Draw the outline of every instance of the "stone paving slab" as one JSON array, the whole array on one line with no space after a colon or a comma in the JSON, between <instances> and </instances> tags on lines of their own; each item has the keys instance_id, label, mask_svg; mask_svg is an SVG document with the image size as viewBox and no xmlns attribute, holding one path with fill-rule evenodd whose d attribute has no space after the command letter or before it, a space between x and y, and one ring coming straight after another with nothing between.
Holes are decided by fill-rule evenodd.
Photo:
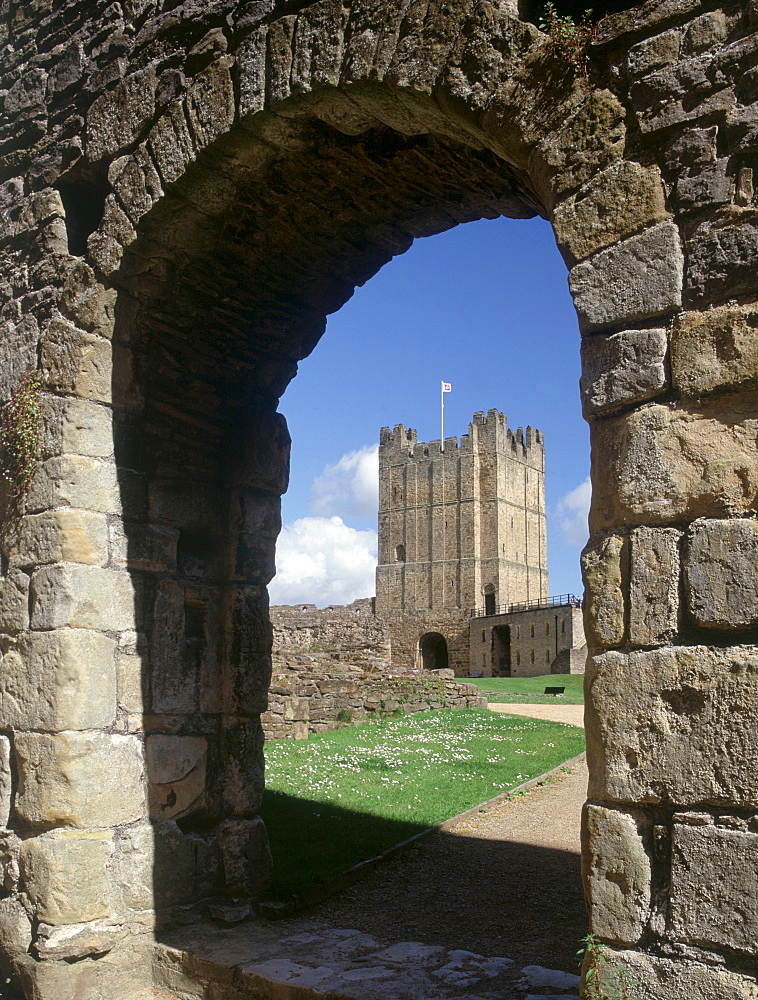
<instances>
[{"instance_id":1,"label":"stone paving slab","mask_svg":"<svg viewBox=\"0 0 758 1000\"><path fill-rule=\"evenodd\" d=\"M320 921L297 919L272 923L250 920L231 928L204 922L173 930L156 947L156 981L170 990L173 986L184 996L192 996L190 983L195 983L198 997L203 996L210 983L227 983L232 991L229 996L297 1000L324 998L344 1000L523 1000L528 990L528 1000L578 1000L579 977L533 965L520 969L506 956L483 956L470 951L408 941L386 941L352 928L337 928Z\"/></svg>"}]
</instances>

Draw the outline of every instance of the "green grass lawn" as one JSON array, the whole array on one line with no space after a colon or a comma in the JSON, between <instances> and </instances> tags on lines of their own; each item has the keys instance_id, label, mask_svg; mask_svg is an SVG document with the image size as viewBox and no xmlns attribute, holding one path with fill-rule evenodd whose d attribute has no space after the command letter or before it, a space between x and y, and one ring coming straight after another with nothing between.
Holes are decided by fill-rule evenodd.
<instances>
[{"instance_id":1,"label":"green grass lawn","mask_svg":"<svg viewBox=\"0 0 758 1000\"><path fill-rule=\"evenodd\" d=\"M476 684L482 693L487 693L489 701L496 703L514 703L518 702L580 704L584 704L583 685L585 676L581 674L567 675L544 675L533 677L503 677L465 678L469 682ZM545 686L565 686L564 696L544 695Z\"/></svg>"},{"instance_id":2,"label":"green grass lawn","mask_svg":"<svg viewBox=\"0 0 758 1000\"><path fill-rule=\"evenodd\" d=\"M261 812L268 828L274 860L275 880L270 896L277 899L305 893L318 884L383 851L415 833L451 817L547 771L584 750L584 731L576 727L477 710L445 710L363 724L315 736L304 742L285 740L266 743L266 789Z\"/></svg>"}]
</instances>

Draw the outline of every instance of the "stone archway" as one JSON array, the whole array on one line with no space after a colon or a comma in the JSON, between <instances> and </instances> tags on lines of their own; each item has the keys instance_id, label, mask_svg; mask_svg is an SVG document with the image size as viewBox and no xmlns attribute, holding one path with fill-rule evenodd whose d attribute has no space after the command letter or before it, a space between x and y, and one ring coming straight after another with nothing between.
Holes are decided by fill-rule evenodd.
<instances>
[{"instance_id":1,"label":"stone archway","mask_svg":"<svg viewBox=\"0 0 758 1000\"><path fill-rule=\"evenodd\" d=\"M443 635L437 632L427 632L419 638L418 651L421 666L426 670L433 670L448 667L448 652L447 643Z\"/></svg>"},{"instance_id":2,"label":"stone archway","mask_svg":"<svg viewBox=\"0 0 758 1000\"><path fill-rule=\"evenodd\" d=\"M590 788L585 827L586 882L593 928L641 982L646 997L750 995L755 920L728 919L756 840L751 825L758 803L752 722L755 702L755 529L756 247L751 160L755 146L750 87L742 79L755 45L751 10L648 3L606 20L600 29L590 87L576 77L511 3L274 3L257 8L222 0L206 12L164 12L131 2L127 25L114 5L84 21L73 1L51 15L14 13L5 58L12 148L2 145L4 237L3 339L13 356L1 385L6 399L23 370L38 363L46 375L44 455L23 517L8 517L3 534L0 729L7 759L4 952L30 996L119 996L123 962L147 983L152 916L213 896L254 896L265 881L269 859L258 808L263 780L259 716L265 706L270 644L266 594L288 464L288 435L275 403L323 331L325 316L414 238L486 215L549 217L567 263L583 336L582 404L593 429L593 537L586 551Z\"/></svg>"}]
</instances>

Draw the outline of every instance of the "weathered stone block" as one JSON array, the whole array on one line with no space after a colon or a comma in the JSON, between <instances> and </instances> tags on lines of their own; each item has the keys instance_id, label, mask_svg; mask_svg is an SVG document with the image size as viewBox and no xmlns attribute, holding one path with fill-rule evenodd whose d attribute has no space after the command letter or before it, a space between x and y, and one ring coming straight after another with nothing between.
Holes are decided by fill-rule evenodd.
<instances>
[{"instance_id":1,"label":"weathered stone block","mask_svg":"<svg viewBox=\"0 0 758 1000\"><path fill-rule=\"evenodd\" d=\"M623 641L625 627L624 604L624 593L622 579L622 565L624 542L620 536L612 535L605 537L591 539L581 555L581 564L585 593L585 629L588 646L597 648L618 645Z\"/></svg>"},{"instance_id":2,"label":"weathered stone block","mask_svg":"<svg viewBox=\"0 0 758 1000\"><path fill-rule=\"evenodd\" d=\"M636 76L645 74L676 61L679 55L681 44L681 31L677 29L671 29L645 39L629 49L626 62L627 72L631 75Z\"/></svg>"},{"instance_id":3,"label":"weathered stone block","mask_svg":"<svg viewBox=\"0 0 758 1000\"><path fill-rule=\"evenodd\" d=\"M115 465L101 460L75 455L67 455L59 458L49 459L38 466L27 502L27 510L32 512L57 507L71 507L113 513L121 513L121 495Z\"/></svg>"},{"instance_id":4,"label":"weathered stone block","mask_svg":"<svg viewBox=\"0 0 758 1000\"><path fill-rule=\"evenodd\" d=\"M109 885L105 869L113 847L110 832L93 830L83 831L55 830L27 840L22 844L20 858L24 887L39 920L55 925L77 923L109 916Z\"/></svg>"},{"instance_id":5,"label":"weathered stone block","mask_svg":"<svg viewBox=\"0 0 758 1000\"><path fill-rule=\"evenodd\" d=\"M104 337L112 337L116 294L116 289L107 289L98 282L93 271L83 259L76 259L66 271L58 308L79 327Z\"/></svg>"},{"instance_id":6,"label":"weathered stone block","mask_svg":"<svg viewBox=\"0 0 758 1000\"><path fill-rule=\"evenodd\" d=\"M661 176L657 167L644 167L629 160L621 160L601 172L575 196L560 204L555 210L553 225L557 242L564 247L575 261L579 261L631 235L668 218Z\"/></svg>"},{"instance_id":7,"label":"weathered stone block","mask_svg":"<svg viewBox=\"0 0 758 1000\"><path fill-rule=\"evenodd\" d=\"M138 137L146 121L152 118L155 108L155 93L157 81L153 67L131 74L93 102L87 114L86 131L86 152L93 162L126 148Z\"/></svg>"},{"instance_id":8,"label":"weathered stone block","mask_svg":"<svg viewBox=\"0 0 758 1000\"><path fill-rule=\"evenodd\" d=\"M28 953L32 943L33 938L30 918L19 900L12 897L6 897L0 901L0 952L7 960L12 961L21 955Z\"/></svg>"},{"instance_id":9,"label":"weathered stone block","mask_svg":"<svg viewBox=\"0 0 758 1000\"><path fill-rule=\"evenodd\" d=\"M689 301L694 305L704 305L733 297L752 293L758 290L758 227L748 223L730 225L694 239L689 243L686 285Z\"/></svg>"},{"instance_id":10,"label":"weathered stone block","mask_svg":"<svg viewBox=\"0 0 758 1000\"><path fill-rule=\"evenodd\" d=\"M264 788L263 735L259 717L229 723L224 729L223 738L224 751L222 781L222 794L227 815L248 817L258 812L262 801Z\"/></svg>"},{"instance_id":11,"label":"weathered stone block","mask_svg":"<svg viewBox=\"0 0 758 1000\"><path fill-rule=\"evenodd\" d=\"M13 794L11 764L11 745L8 737L0 736L0 829L6 829L8 825Z\"/></svg>"},{"instance_id":12,"label":"weathered stone block","mask_svg":"<svg viewBox=\"0 0 758 1000\"><path fill-rule=\"evenodd\" d=\"M112 345L108 339L92 333L86 333L63 321L55 320L46 327L42 340L41 360L48 377L50 386L60 391L74 394L85 399L109 403L112 397L111 381L112 375Z\"/></svg>"},{"instance_id":13,"label":"weathered stone block","mask_svg":"<svg viewBox=\"0 0 758 1000\"><path fill-rule=\"evenodd\" d=\"M737 519L733 520L706 520L695 522L692 526L685 561L685 582L690 614L698 625L714 628L745 628L758 624L758 576L755 571L758 560L758 522L752 520Z\"/></svg>"},{"instance_id":14,"label":"weathered stone block","mask_svg":"<svg viewBox=\"0 0 758 1000\"><path fill-rule=\"evenodd\" d=\"M98 458L109 458L113 453L112 415L109 409L94 402L82 399L66 399L46 394L43 407L44 432L43 443L43 456L52 457L62 454L75 454Z\"/></svg>"},{"instance_id":15,"label":"weathered stone block","mask_svg":"<svg viewBox=\"0 0 758 1000\"><path fill-rule=\"evenodd\" d=\"M707 393L727 388L754 387L758 382L758 307L754 305L721 307L703 312L686 312L677 317L673 326L671 342L671 366L673 385L684 396L698 398Z\"/></svg>"},{"instance_id":16,"label":"weathered stone block","mask_svg":"<svg viewBox=\"0 0 758 1000\"><path fill-rule=\"evenodd\" d=\"M207 753L207 742L203 737L177 736L157 734L148 736L146 743L147 774L149 783L148 796L150 816L158 820L168 820L187 815L201 808L204 803L206 787Z\"/></svg>"},{"instance_id":17,"label":"weathered stone block","mask_svg":"<svg viewBox=\"0 0 758 1000\"><path fill-rule=\"evenodd\" d=\"M590 528L592 532L613 529L623 524L668 523L705 516L721 516L753 511L758 493L758 469L755 462L755 442L758 431L758 398L753 393L739 396L723 396L700 405L667 406L651 403L625 416L611 417L592 423L591 435L594 460L592 477L593 489Z\"/></svg>"},{"instance_id":18,"label":"weathered stone block","mask_svg":"<svg viewBox=\"0 0 758 1000\"><path fill-rule=\"evenodd\" d=\"M653 528L641 527L631 533L630 611L629 628L631 644L643 646L661 644L672 641L676 636L679 625L679 571L680 567L679 546L682 532L671 528Z\"/></svg>"},{"instance_id":19,"label":"weathered stone block","mask_svg":"<svg viewBox=\"0 0 758 1000\"><path fill-rule=\"evenodd\" d=\"M758 776L754 764L758 750L758 735L752 721L758 709L758 646L717 648L693 646L624 653L613 651L588 659L586 721L588 752L596 763L590 778L589 798L610 801L675 804L682 807L707 803L756 808L758 804Z\"/></svg>"},{"instance_id":20,"label":"weathered stone block","mask_svg":"<svg viewBox=\"0 0 758 1000\"><path fill-rule=\"evenodd\" d=\"M671 930L675 939L704 947L721 946L753 953L758 932L758 899L754 890L754 873L758 864L758 835L712 826L694 826L674 823L672 835L671 868Z\"/></svg>"},{"instance_id":21,"label":"weathered stone block","mask_svg":"<svg viewBox=\"0 0 758 1000\"><path fill-rule=\"evenodd\" d=\"M283 715L284 721L306 721L309 716L309 700L306 698L291 696L285 700L284 711Z\"/></svg>"},{"instance_id":22,"label":"weathered stone block","mask_svg":"<svg viewBox=\"0 0 758 1000\"><path fill-rule=\"evenodd\" d=\"M584 338L581 345L582 375L580 382L583 410L585 417L651 398L661 393L667 386L666 361L668 342L666 331L662 329L624 331L607 337L595 336Z\"/></svg>"},{"instance_id":23,"label":"weathered stone block","mask_svg":"<svg viewBox=\"0 0 758 1000\"><path fill-rule=\"evenodd\" d=\"M126 937L130 928L120 919L103 919L59 926L42 923L38 924L35 942L35 949L40 959L46 960L55 959L78 960L90 955L102 956L110 951L116 943Z\"/></svg>"},{"instance_id":24,"label":"weathered stone block","mask_svg":"<svg viewBox=\"0 0 758 1000\"><path fill-rule=\"evenodd\" d=\"M680 307L682 299L683 257L678 230L671 222L663 222L600 253L573 268L570 273L569 284L582 327L589 330L651 318L668 313Z\"/></svg>"},{"instance_id":25,"label":"weathered stone block","mask_svg":"<svg viewBox=\"0 0 758 1000\"><path fill-rule=\"evenodd\" d=\"M31 627L37 629L51 629L65 627L121 631L135 628L137 612L134 588L130 574L121 571L79 565L71 563L40 568L32 576L31 590L32 598Z\"/></svg>"},{"instance_id":26,"label":"weathered stone block","mask_svg":"<svg viewBox=\"0 0 758 1000\"><path fill-rule=\"evenodd\" d=\"M3 632L15 632L27 629L29 624L29 599L30 579L28 575L16 569L11 569L4 576L0 577L0 627Z\"/></svg>"},{"instance_id":27,"label":"weathered stone block","mask_svg":"<svg viewBox=\"0 0 758 1000\"><path fill-rule=\"evenodd\" d=\"M647 955L639 952L603 948L609 969L621 969L625 971L635 995L656 1000L682 1000L686 997L701 1000L756 1000L758 996L758 986L754 977L730 971L722 966L709 965L681 958L673 959Z\"/></svg>"},{"instance_id":28,"label":"weathered stone block","mask_svg":"<svg viewBox=\"0 0 758 1000\"><path fill-rule=\"evenodd\" d=\"M101 728L111 726L115 719L115 671L114 662L115 642L106 636L89 630L62 630L53 632L29 633L13 641L5 640L1 647L3 653L0 672L0 723L3 728L16 729L76 730Z\"/></svg>"},{"instance_id":29,"label":"weathered stone block","mask_svg":"<svg viewBox=\"0 0 758 1000\"><path fill-rule=\"evenodd\" d=\"M131 714L142 712L145 706L144 698L148 669L148 661L147 644L145 638L136 633L121 633L116 654L116 664L118 703L123 710Z\"/></svg>"},{"instance_id":30,"label":"weathered stone block","mask_svg":"<svg viewBox=\"0 0 758 1000\"><path fill-rule=\"evenodd\" d=\"M109 544L112 563L123 568L151 572L163 572L170 573L176 571L177 547L179 536L178 529L158 524L142 524L117 521L112 521L109 527Z\"/></svg>"},{"instance_id":31,"label":"weathered stone block","mask_svg":"<svg viewBox=\"0 0 758 1000\"><path fill-rule=\"evenodd\" d=\"M9 525L3 541L9 564L29 568L55 562L68 562L102 566L108 559L108 529L105 515L88 510L70 509L60 509L39 514L29 514Z\"/></svg>"},{"instance_id":32,"label":"weathered stone block","mask_svg":"<svg viewBox=\"0 0 758 1000\"><path fill-rule=\"evenodd\" d=\"M223 875L226 893L235 896L259 898L270 884L272 876L272 859L265 824L259 816L249 820L226 820L219 828L219 841L221 849Z\"/></svg>"},{"instance_id":33,"label":"weathered stone block","mask_svg":"<svg viewBox=\"0 0 758 1000\"><path fill-rule=\"evenodd\" d=\"M16 800L16 810L25 821L33 825L57 825L83 828L114 826L135 821L145 816L144 772L142 747L137 737L88 732L82 733L67 732L56 735L17 732L14 742L19 784Z\"/></svg>"},{"instance_id":34,"label":"weathered stone block","mask_svg":"<svg viewBox=\"0 0 758 1000\"><path fill-rule=\"evenodd\" d=\"M679 177L676 184L676 202L685 211L726 204L731 201L734 187L734 179L728 174L729 160L725 158L691 172L688 176Z\"/></svg>"},{"instance_id":35,"label":"weathered stone block","mask_svg":"<svg viewBox=\"0 0 758 1000\"><path fill-rule=\"evenodd\" d=\"M650 826L642 814L621 812L589 804L585 808L582 836L583 842L583 871L592 923L592 932L605 939L627 944L635 944L644 933L650 913L651 895Z\"/></svg>"}]
</instances>

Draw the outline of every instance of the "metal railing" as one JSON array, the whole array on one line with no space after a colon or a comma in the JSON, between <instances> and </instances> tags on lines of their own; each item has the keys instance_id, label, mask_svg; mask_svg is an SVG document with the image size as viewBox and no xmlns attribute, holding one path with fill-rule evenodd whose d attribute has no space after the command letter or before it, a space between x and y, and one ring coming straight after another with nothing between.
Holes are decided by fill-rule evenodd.
<instances>
[{"instance_id":1,"label":"metal railing","mask_svg":"<svg viewBox=\"0 0 758 1000\"><path fill-rule=\"evenodd\" d=\"M485 609L474 609L471 614L472 618L507 614L524 611L543 609L558 606L573 606L577 608L582 608L582 599L573 594L565 594L542 599L497 606L491 610Z\"/></svg>"}]
</instances>

